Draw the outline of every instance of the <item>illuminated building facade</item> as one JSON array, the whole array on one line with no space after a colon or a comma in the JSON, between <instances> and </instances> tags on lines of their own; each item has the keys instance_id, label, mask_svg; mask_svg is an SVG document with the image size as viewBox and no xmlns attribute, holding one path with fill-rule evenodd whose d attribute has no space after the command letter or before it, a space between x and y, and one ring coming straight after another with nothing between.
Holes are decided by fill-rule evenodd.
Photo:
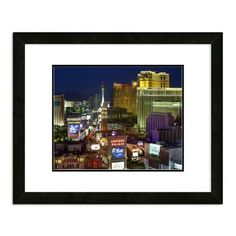
<instances>
[{"instance_id":1,"label":"illuminated building facade","mask_svg":"<svg viewBox=\"0 0 236 236\"><path fill-rule=\"evenodd\" d=\"M93 109L94 107L94 97L92 96L90 96L88 100L88 109Z\"/></svg>"},{"instance_id":2,"label":"illuminated building facade","mask_svg":"<svg viewBox=\"0 0 236 236\"><path fill-rule=\"evenodd\" d=\"M107 130L108 130L108 114L107 107L101 107L101 117L100 130L104 131Z\"/></svg>"},{"instance_id":3,"label":"illuminated building facade","mask_svg":"<svg viewBox=\"0 0 236 236\"><path fill-rule=\"evenodd\" d=\"M158 72L160 73L149 71L141 71L138 75L137 100L137 121L139 129L145 131L146 127L146 120L149 115L153 112L162 112L166 113L167 112L171 113L174 117L181 116L182 98L182 88L170 88L170 81L169 74L164 72Z\"/></svg>"},{"instance_id":4,"label":"illuminated building facade","mask_svg":"<svg viewBox=\"0 0 236 236\"><path fill-rule=\"evenodd\" d=\"M161 147L161 162L162 160L162 159L167 160L168 160L168 163L166 163L168 167L168 169L174 169L181 170L183 169L182 162L182 149L181 147L169 148Z\"/></svg>"},{"instance_id":5,"label":"illuminated building facade","mask_svg":"<svg viewBox=\"0 0 236 236\"><path fill-rule=\"evenodd\" d=\"M172 114L175 118L180 117L181 117L181 108L182 104L181 101L172 102L164 101L154 101L153 104L152 111L155 112L160 112L165 113L167 112ZM180 125L179 123L178 125Z\"/></svg>"},{"instance_id":6,"label":"illuminated building facade","mask_svg":"<svg viewBox=\"0 0 236 236\"><path fill-rule=\"evenodd\" d=\"M131 84L113 83L113 106L116 108L126 108L128 112L133 113L131 114L136 115L136 100L137 86L137 82L133 80Z\"/></svg>"},{"instance_id":7,"label":"illuminated building facade","mask_svg":"<svg viewBox=\"0 0 236 236\"><path fill-rule=\"evenodd\" d=\"M152 130L149 134L149 136L152 142L156 142L161 141L167 142L171 144L181 143L181 139L182 135L181 136L182 130L182 128L178 126L175 126L171 127L167 128L169 129Z\"/></svg>"},{"instance_id":8,"label":"illuminated building facade","mask_svg":"<svg viewBox=\"0 0 236 236\"><path fill-rule=\"evenodd\" d=\"M54 95L54 125L56 125L63 126L64 124L64 94L60 95Z\"/></svg>"},{"instance_id":9,"label":"illuminated building facade","mask_svg":"<svg viewBox=\"0 0 236 236\"><path fill-rule=\"evenodd\" d=\"M111 121L120 121L126 118L128 118L132 117L132 114L131 113L127 113L127 109L126 108L114 107L109 107L108 110L108 120Z\"/></svg>"},{"instance_id":10,"label":"illuminated building facade","mask_svg":"<svg viewBox=\"0 0 236 236\"><path fill-rule=\"evenodd\" d=\"M68 106L70 108L74 107L75 103L76 102L72 101L64 100L64 104L65 110Z\"/></svg>"},{"instance_id":11,"label":"illuminated building facade","mask_svg":"<svg viewBox=\"0 0 236 236\"><path fill-rule=\"evenodd\" d=\"M172 115L176 118L177 116L181 116L182 93L182 89L180 88L164 88L160 89L156 88L146 89L138 88L137 93L137 119L138 125L141 130L146 128L146 118L153 112L160 112L158 111L167 112L171 112ZM171 103L176 104L178 104L177 108L174 106L170 106ZM156 105L159 104L163 104L160 110L157 108L161 106L156 106Z\"/></svg>"},{"instance_id":12,"label":"illuminated building facade","mask_svg":"<svg viewBox=\"0 0 236 236\"><path fill-rule=\"evenodd\" d=\"M174 126L174 117L170 114L172 113L152 113L147 117L146 121L146 125L147 133L149 134L152 130L161 129L167 129L171 126Z\"/></svg>"},{"instance_id":13,"label":"illuminated building facade","mask_svg":"<svg viewBox=\"0 0 236 236\"><path fill-rule=\"evenodd\" d=\"M94 97L94 110L96 110L96 111L100 108L101 102L101 94L97 94L97 92Z\"/></svg>"},{"instance_id":14,"label":"illuminated building facade","mask_svg":"<svg viewBox=\"0 0 236 236\"><path fill-rule=\"evenodd\" d=\"M169 88L170 86L170 84L169 73L163 72L145 71L141 71L138 75L138 87L141 88Z\"/></svg>"},{"instance_id":15,"label":"illuminated building facade","mask_svg":"<svg viewBox=\"0 0 236 236\"><path fill-rule=\"evenodd\" d=\"M172 113L152 113L147 117L146 122L146 127L147 135L153 143L160 141L166 141L170 143L174 143L182 141L181 140L181 127L177 126L174 126L174 117L170 114Z\"/></svg>"}]
</instances>

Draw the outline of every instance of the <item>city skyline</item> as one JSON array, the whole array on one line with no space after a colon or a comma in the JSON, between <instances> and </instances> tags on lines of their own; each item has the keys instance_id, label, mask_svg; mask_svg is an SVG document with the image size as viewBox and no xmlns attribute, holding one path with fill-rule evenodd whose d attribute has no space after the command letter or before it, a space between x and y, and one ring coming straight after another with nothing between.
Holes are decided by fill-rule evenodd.
<instances>
[{"instance_id":1,"label":"city skyline","mask_svg":"<svg viewBox=\"0 0 236 236\"><path fill-rule=\"evenodd\" d=\"M54 93L58 95L63 94L65 95L65 99L70 100L85 100L97 93L100 93L101 84L103 83L105 88L105 100L111 100L112 96L112 88L114 82L121 83L125 83L130 84L132 80L137 80L137 76L140 71L149 71L166 72L170 74L170 87L182 87L181 83L182 73L181 75L182 66L176 65L161 66L157 65L143 65L139 66L135 65L124 66L118 65L120 66L110 65L106 66L96 65L89 66L89 71L88 66L82 65L73 65L71 66L59 65L57 66L53 66L54 73Z\"/></svg>"},{"instance_id":2,"label":"city skyline","mask_svg":"<svg viewBox=\"0 0 236 236\"><path fill-rule=\"evenodd\" d=\"M98 66L91 65L83 66L53 66L53 143L53 170L151 170L183 170L182 141L183 136L182 109L183 66L160 66L156 65L146 66L112 66L108 65ZM73 100L67 95L71 93L75 96Z\"/></svg>"}]
</instances>

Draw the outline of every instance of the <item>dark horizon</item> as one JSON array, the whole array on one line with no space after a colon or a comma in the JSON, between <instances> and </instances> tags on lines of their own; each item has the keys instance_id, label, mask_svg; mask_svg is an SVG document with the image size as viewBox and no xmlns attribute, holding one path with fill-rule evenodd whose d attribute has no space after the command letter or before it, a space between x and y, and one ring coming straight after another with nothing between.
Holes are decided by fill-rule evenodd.
<instances>
[{"instance_id":1,"label":"dark horizon","mask_svg":"<svg viewBox=\"0 0 236 236\"><path fill-rule=\"evenodd\" d=\"M112 94L112 87L114 82L121 83L130 83L134 80L137 80L137 74L141 71L147 71L166 72L170 74L170 87L181 87L181 69L184 67L179 65L166 66L150 65L141 66L137 65L132 66L122 65L117 66L111 65L93 65L89 66L81 65L67 65L69 66L61 65L53 66L54 86L54 94L64 94L66 100L87 100L89 97L101 92L101 85L103 81L105 89L105 100L109 99L110 101Z\"/></svg>"}]
</instances>

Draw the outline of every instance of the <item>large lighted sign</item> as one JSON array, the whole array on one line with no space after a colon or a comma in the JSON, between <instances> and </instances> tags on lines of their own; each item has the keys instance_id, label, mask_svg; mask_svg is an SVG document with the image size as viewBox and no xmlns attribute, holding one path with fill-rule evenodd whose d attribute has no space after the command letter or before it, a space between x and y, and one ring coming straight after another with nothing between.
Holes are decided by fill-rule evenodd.
<instances>
[{"instance_id":1,"label":"large lighted sign","mask_svg":"<svg viewBox=\"0 0 236 236\"><path fill-rule=\"evenodd\" d=\"M68 117L67 120L68 124L73 123L77 124L78 123L80 122L80 119L75 117Z\"/></svg>"},{"instance_id":2,"label":"large lighted sign","mask_svg":"<svg viewBox=\"0 0 236 236\"><path fill-rule=\"evenodd\" d=\"M71 134L77 134L78 133L80 128L79 124L71 124L69 128L70 135Z\"/></svg>"},{"instance_id":3,"label":"large lighted sign","mask_svg":"<svg viewBox=\"0 0 236 236\"><path fill-rule=\"evenodd\" d=\"M125 144L125 139L114 139L112 140L111 141L111 145L114 146L124 146Z\"/></svg>"},{"instance_id":4,"label":"large lighted sign","mask_svg":"<svg viewBox=\"0 0 236 236\"><path fill-rule=\"evenodd\" d=\"M139 153L137 152L133 152L132 155L134 157L138 157L139 155Z\"/></svg>"},{"instance_id":5,"label":"large lighted sign","mask_svg":"<svg viewBox=\"0 0 236 236\"><path fill-rule=\"evenodd\" d=\"M56 168L59 169L68 169L79 168L79 159L77 158L65 158L67 159L62 158L62 159L55 160L55 164L57 165Z\"/></svg>"},{"instance_id":6,"label":"large lighted sign","mask_svg":"<svg viewBox=\"0 0 236 236\"><path fill-rule=\"evenodd\" d=\"M100 150L100 144L92 144L91 146L91 150L96 150L94 151L99 150Z\"/></svg>"},{"instance_id":7,"label":"large lighted sign","mask_svg":"<svg viewBox=\"0 0 236 236\"><path fill-rule=\"evenodd\" d=\"M114 162L110 165L113 165L111 166L113 170L124 170L125 166L124 162Z\"/></svg>"},{"instance_id":8,"label":"large lighted sign","mask_svg":"<svg viewBox=\"0 0 236 236\"><path fill-rule=\"evenodd\" d=\"M154 144L150 143L149 150L149 154L155 155L159 155L160 151L160 149L161 145L157 144Z\"/></svg>"},{"instance_id":9,"label":"large lighted sign","mask_svg":"<svg viewBox=\"0 0 236 236\"><path fill-rule=\"evenodd\" d=\"M112 148L112 157L115 158L124 158L125 156L125 152L124 147L118 148L120 147L115 147L117 148Z\"/></svg>"}]
</instances>

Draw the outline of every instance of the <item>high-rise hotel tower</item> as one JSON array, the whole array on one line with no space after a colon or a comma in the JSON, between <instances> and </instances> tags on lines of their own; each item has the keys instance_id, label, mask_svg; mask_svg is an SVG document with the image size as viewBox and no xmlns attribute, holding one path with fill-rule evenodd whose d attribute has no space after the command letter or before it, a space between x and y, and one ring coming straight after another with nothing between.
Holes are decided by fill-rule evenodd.
<instances>
[{"instance_id":1,"label":"high-rise hotel tower","mask_svg":"<svg viewBox=\"0 0 236 236\"><path fill-rule=\"evenodd\" d=\"M54 124L55 125L63 126L64 124L64 118L65 120L64 115L64 94L60 95L54 95Z\"/></svg>"},{"instance_id":2,"label":"high-rise hotel tower","mask_svg":"<svg viewBox=\"0 0 236 236\"><path fill-rule=\"evenodd\" d=\"M168 73L164 72L145 71L141 71L138 75L137 100L137 121L139 129L145 131L146 129L146 120L149 115L153 112L162 112L166 113L167 112L171 113L174 117L181 116L182 96L182 88L170 88L170 76Z\"/></svg>"},{"instance_id":3,"label":"high-rise hotel tower","mask_svg":"<svg viewBox=\"0 0 236 236\"><path fill-rule=\"evenodd\" d=\"M115 108L126 108L128 112L133 113L131 114L136 115L136 109L137 111L136 104L136 100L137 86L137 82L133 80L131 84L113 83L113 104Z\"/></svg>"}]
</instances>

